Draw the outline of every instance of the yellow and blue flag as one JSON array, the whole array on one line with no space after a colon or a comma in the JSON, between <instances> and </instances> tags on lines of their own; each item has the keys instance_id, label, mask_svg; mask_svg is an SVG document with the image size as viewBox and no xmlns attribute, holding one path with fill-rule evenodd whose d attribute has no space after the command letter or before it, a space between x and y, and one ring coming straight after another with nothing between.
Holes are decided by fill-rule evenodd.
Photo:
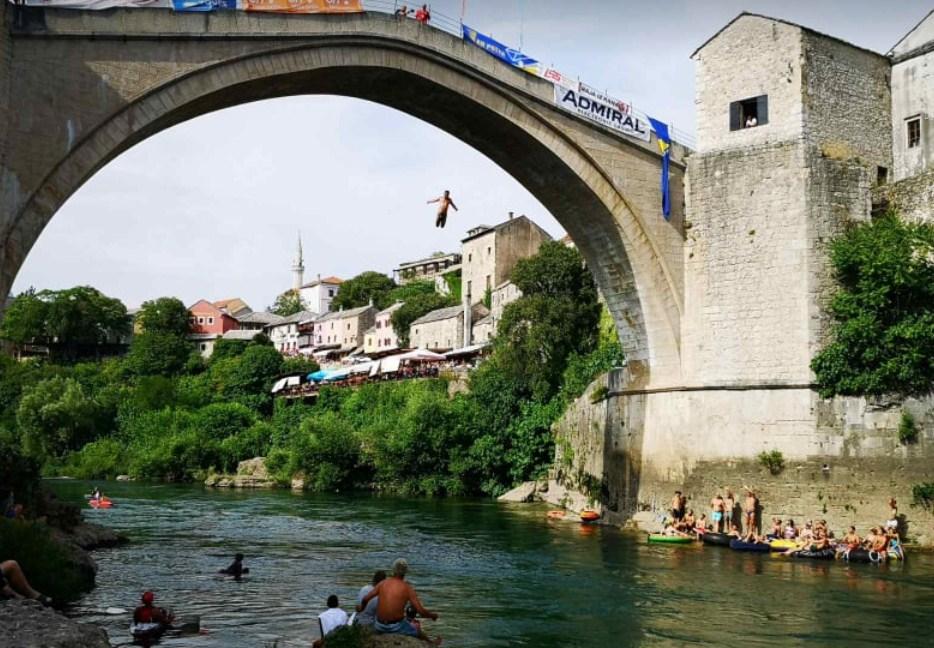
<instances>
[{"instance_id":1,"label":"yellow and blue flag","mask_svg":"<svg viewBox=\"0 0 934 648\"><path fill-rule=\"evenodd\" d=\"M670 152L671 141L670 139L668 125L651 117L648 117L652 128L656 135L660 151L662 155L661 183L662 201L662 213L666 220L670 220L671 206L669 180Z\"/></svg>"}]
</instances>

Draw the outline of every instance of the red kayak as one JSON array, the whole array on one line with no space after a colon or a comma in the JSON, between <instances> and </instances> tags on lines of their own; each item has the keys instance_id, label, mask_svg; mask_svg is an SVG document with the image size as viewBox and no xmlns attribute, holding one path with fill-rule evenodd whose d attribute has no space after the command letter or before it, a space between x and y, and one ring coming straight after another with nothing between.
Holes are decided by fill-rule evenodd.
<instances>
[{"instance_id":1,"label":"red kayak","mask_svg":"<svg viewBox=\"0 0 934 648\"><path fill-rule=\"evenodd\" d=\"M598 512L590 510L585 510L580 513L580 518L582 522L586 523L593 522L599 520L601 516Z\"/></svg>"},{"instance_id":2,"label":"red kayak","mask_svg":"<svg viewBox=\"0 0 934 648\"><path fill-rule=\"evenodd\" d=\"M89 500L89 503L92 508L99 509L108 509L113 507L114 503L110 499L106 498L102 498L100 499L93 499Z\"/></svg>"}]
</instances>

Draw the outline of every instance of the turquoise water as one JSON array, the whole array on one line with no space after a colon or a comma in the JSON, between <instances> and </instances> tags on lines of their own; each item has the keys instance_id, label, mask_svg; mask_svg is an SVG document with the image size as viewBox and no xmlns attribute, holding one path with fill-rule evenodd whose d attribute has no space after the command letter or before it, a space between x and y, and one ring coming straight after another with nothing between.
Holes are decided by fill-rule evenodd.
<instances>
[{"instance_id":1,"label":"turquoise water","mask_svg":"<svg viewBox=\"0 0 934 648\"><path fill-rule=\"evenodd\" d=\"M87 511L87 517L129 534L132 544L95 553L100 569L97 588L76 604L70 613L106 627L115 646L128 643L128 616L106 613L106 608L132 608L143 589L154 589L158 602L182 614L199 614L208 635L162 640L165 646L227 647L308 646L315 635L315 617L329 594L336 593L346 608L375 569L386 568L400 555L410 560L412 581L426 606L442 614L438 622L424 622L429 635L441 634L449 646L773 646L934 646L934 555L913 554L906 563L881 566L802 561L739 553L716 547L647 545L642 538L614 530L548 521L541 506L503 505L484 500L415 500L385 497L214 491L195 486L132 484L108 484L105 490L119 505L108 511ZM214 574L240 550L253 573L241 583L218 579ZM80 504L90 485L80 482L53 482L51 487L64 498Z\"/></svg>"}]
</instances>

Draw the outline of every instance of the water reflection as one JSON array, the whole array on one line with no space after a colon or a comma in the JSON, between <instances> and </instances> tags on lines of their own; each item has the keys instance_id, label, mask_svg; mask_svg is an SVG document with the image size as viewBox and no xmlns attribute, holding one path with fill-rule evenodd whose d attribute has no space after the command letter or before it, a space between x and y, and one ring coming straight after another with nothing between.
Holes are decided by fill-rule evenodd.
<instances>
[{"instance_id":1,"label":"water reflection","mask_svg":"<svg viewBox=\"0 0 934 648\"><path fill-rule=\"evenodd\" d=\"M664 646L744 644L748 646L786 646L804 643L821 646L914 645L929 633L934 605L934 559L914 554L905 565L845 565L739 553L717 548L652 545L610 529L545 520L545 509L473 500L408 500L385 497L294 495L286 492L238 493L168 485L118 484L107 489L119 507L89 514L132 535L134 543L98 554L100 586L76 605L74 612L106 625L115 644L128 644L128 617L105 614L107 607L132 609L141 591L154 588L161 602L184 614L200 615L209 634L192 640L166 639L161 645L250 648L279 640L279 646L307 646L314 633L314 618L331 592L348 602L376 568L386 568L400 554L409 558L412 579L428 606L441 612L441 621L426 624L430 634L441 634L451 646ZM241 582L218 578L215 572L241 550L252 573ZM55 483L62 496L81 503L87 483Z\"/></svg>"}]
</instances>

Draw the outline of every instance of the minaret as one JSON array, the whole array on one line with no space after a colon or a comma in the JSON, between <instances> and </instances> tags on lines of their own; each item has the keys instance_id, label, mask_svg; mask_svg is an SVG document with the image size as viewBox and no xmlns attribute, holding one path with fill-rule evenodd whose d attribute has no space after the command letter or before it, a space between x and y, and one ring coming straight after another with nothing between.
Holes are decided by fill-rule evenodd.
<instances>
[{"instance_id":1,"label":"minaret","mask_svg":"<svg viewBox=\"0 0 934 648\"><path fill-rule=\"evenodd\" d=\"M303 254L301 236L299 231L297 250L297 255L293 263L292 269L293 275L293 290L299 291L304 283L303 278L304 271L303 258Z\"/></svg>"}]
</instances>

